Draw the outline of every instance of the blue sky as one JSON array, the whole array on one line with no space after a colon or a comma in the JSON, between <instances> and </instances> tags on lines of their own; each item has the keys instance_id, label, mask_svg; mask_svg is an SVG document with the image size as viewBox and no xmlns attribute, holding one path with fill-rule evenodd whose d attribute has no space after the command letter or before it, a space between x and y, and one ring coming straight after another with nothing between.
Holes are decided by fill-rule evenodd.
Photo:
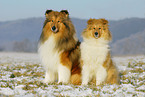
<instances>
[{"instance_id":1,"label":"blue sky","mask_svg":"<svg viewBox=\"0 0 145 97\"><path fill-rule=\"evenodd\" d=\"M70 17L74 17L83 19L96 18L105 18L111 20L117 20L126 18L135 17L145 18L145 0L0 0L0 21L7 21L12 20L23 19L33 17L44 17L44 12L45 14L46 9L51 9L59 11L62 9L66 9L69 11L70 15Z\"/></svg>"}]
</instances>

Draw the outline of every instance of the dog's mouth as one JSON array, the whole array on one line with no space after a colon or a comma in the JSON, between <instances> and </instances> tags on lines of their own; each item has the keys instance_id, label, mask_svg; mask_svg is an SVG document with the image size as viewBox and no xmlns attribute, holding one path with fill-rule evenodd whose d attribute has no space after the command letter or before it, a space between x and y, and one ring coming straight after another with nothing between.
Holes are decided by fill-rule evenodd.
<instances>
[{"instance_id":1,"label":"dog's mouth","mask_svg":"<svg viewBox=\"0 0 145 97\"><path fill-rule=\"evenodd\" d=\"M58 31L58 27L57 29L54 25L51 29L52 32L57 33Z\"/></svg>"}]
</instances>

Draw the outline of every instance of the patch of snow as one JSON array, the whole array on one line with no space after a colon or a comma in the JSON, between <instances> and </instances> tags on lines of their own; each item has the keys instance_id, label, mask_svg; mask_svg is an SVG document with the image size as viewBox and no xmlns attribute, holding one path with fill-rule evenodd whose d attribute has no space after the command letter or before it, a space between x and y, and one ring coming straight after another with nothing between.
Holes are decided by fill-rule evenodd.
<instances>
[{"instance_id":1,"label":"patch of snow","mask_svg":"<svg viewBox=\"0 0 145 97\"><path fill-rule=\"evenodd\" d=\"M144 90L145 92L145 85L143 85L137 88L135 89L140 90Z\"/></svg>"},{"instance_id":2,"label":"patch of snow","mask_svg":"<svg viewBox=\"0 0 145 97\"><path fill-rule=\"evenodd\" d=\"M9 88L0 88L1 91L0 92L1 94L8 95L14 95L15 94L13 90Z\"/></svg>"},{"instance_id":3,"label":"patch of snow","mask_svg":"<svg viewBox=\"0 0 145 97\"><path fill-rule=\"evenodd\" d=\"M43 80L44 75L40 76L41 77L25 76L17 76L13 78L10 78L11 74L15 72L26 73L30 75L34 72L44 72L43 67L41 66L38 54L32 53L14 53L0 52L0 70L1 68L0 77L0 94L4 95L5 96L12 96L10 95L17 97L23 96L24 97L31 97L40 96L45 97L45 96L49 97L64 96L101 96L106 97L110 96L121 97L130 97L134 96L141 97L145 97L144 88L145 90L144 80L138 80L145 78L145 73L144 71L140 73L138 72L131 72L131 70L141 69L145 70L145 65L133 65L139 62L144 62L145 64L145 56L138 56L118 57L114 57L113 60L116 65L116 66L120 72L126 71L127 73L122 76L127 78L125 79L121 79L122 84L120 85L111 85L97 86L93 86L93 88L92 89L90 85L86 86L66 85L49 85L37 87L37 85L35 84L29 84L37 81L39 82ZM29 87L35 87L31 90L24 90L25 86L26 88L26 83L27 83ZM134 67L129 67L129 63ZM18 69L16 68L15 70L15 67L23 67ZM25 67L27 67L28 64L30 67L29 69ZM33 67L32 67L30 66L32 65L37 65ZM7 85L11 86L11 88L10 89ZM16 83L18 82L22 83L20 84ZM128 84L123 84L123 83L127 83Z\"/></svg>"}]
</instances>

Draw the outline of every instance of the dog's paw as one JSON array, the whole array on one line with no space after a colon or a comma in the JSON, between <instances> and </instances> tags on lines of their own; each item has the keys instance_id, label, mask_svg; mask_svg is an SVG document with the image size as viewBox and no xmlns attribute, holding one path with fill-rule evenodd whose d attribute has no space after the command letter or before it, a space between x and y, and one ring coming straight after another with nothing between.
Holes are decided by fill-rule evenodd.
<instances>
[{"instance_id":1,"label":"dog's paw","mask_svg":"<svg viewBox=\"0 0 145 97\"><path fill-rule=\"evenodd\" d=\"M46 84L49 83L53 83L53 81L46 79L42 80L41 82Z\"/></svg>"},{"instance_id":2,"label":"dog's paw","mask_svg":"<svg viewBox=\"0 0 145 97\"><path fill-rule=\"evenodd\" d=\"M57 84L62 85L64 84L61 82L57 82Z\"/></svg>"},{"instance_id":3,"label":"dog's paw","mask_svg":"<svg viewBox=\"0 0 145 97\"><path fill-rule=\"evenodd\" d=\"M81 84L81 86L89 86L86 84Z\"/></svg>"},{"instance_id":4,"label":"dog's paw","mask_svg":"<svg viewBox=\"0 0 145 97\"><path fill-rule=\"evenodd\" d=\"M44 83L48 83L49 82L45 79L40 82Z\"/></svg>"},{"instance_id":5,"label":"dog's paw","mask_svg":"<svg viewBox=\"0 0 145 97\"><path fill-rule=\"evenodd\" d=\"M88 82L82 82L81 86L82 85L83 86L87 86L88 84Z\"/></svg>"},{"instance_id":6,"label":"dog's paw","mask_svg":"<svg viewBox=\"0 0 145 97\"><path fill-rule=\"evenodd\" d=\"M96 86L100 85L101 83L101 81L96 81Z\"/></svg>"},{"instance_id":7,"label":"dog's paw","mask_svg":"<svg viewBox=\"0 0 145 97\"><path fill-rule=\"evenodd\" d=\"M68 81L64 80L62 81L58 81L58 84L68 84L70 82Z\"/></svg>"}]
</instances>

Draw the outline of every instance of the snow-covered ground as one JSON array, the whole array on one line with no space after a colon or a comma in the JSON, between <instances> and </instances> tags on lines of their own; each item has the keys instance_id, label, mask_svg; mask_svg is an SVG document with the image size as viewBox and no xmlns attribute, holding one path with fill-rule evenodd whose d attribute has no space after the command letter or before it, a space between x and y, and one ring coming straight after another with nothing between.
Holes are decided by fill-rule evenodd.
<instances>
[{"instance_id":1,"label":"snow-covered ground","mask_svg":"<svg viewBox=\"0 0 145 97\"><path fill-rule=\"evenodd\" d=\"M133 97L131 96L140 97L145 97L145 56L144 56L114 57L113 59L115 64L120 72L121 80L120 78L121 84L119 85L106 85L96 86L93 84L91 84L87 86L82 86L69 84L65 85L54 83L48 84L44 84L41 82L44 78L44 72L43 68L40 64L39 58L37 54L29 53L8 53L0 52L0 97L3 96L14 96L18 97L20 96L27 97L44 96L42 97L49 96L47 97L60 96L101 96L106 97L110 96L123 97Z\"/></svg>"}]
</instances>

